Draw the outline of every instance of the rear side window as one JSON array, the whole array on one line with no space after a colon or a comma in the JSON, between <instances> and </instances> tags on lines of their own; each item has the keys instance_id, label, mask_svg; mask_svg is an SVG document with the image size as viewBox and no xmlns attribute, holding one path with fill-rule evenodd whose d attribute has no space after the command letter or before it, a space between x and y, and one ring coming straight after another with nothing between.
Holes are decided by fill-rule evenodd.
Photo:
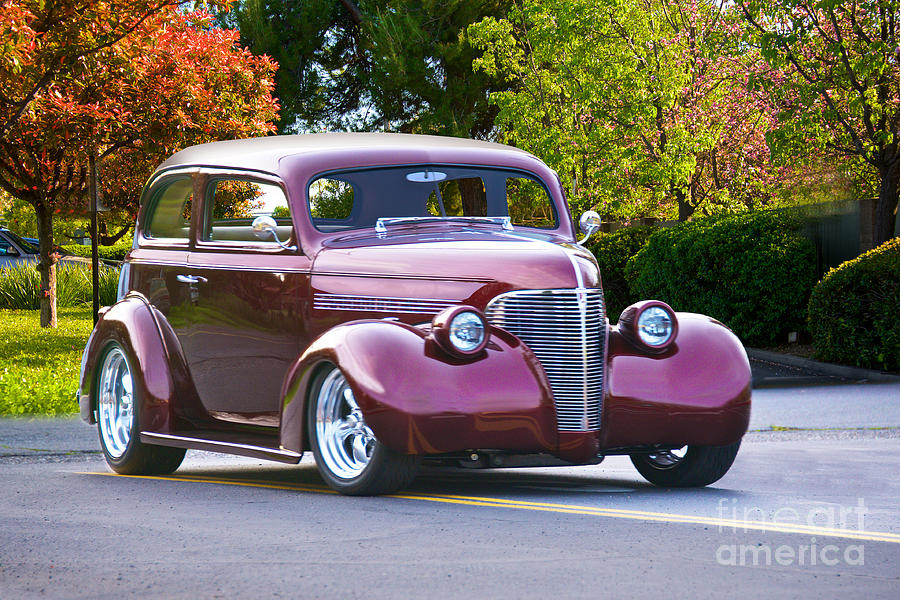
<instances>
[{"instance_id":1,"label":"rear side window","mask_svg":"<svg viewBox=\"0 0 900 600\"><path fill-rule=\"evenodd\" d=\"M174 178L157 194L156 199L152 206L148 222L147 233L149 237L156 238L188 241L190 233L190 225L192 204L193 184L190 176Z\"/></svg>"},{"instance_id":2,"label":"rear side window","mask_svg":"<svg viewBox=\"0 0 900 600\"><path fill-rule=\"evenodd\" d=\"M257 237L252 231L252 223L255 218L261 216L270 216L276 220L279 241L287 242L293 236L293 230L290 209L282 188L274 184L247 180L231 179L215 179L210 183L206 222L201 239L205 241L236 242L268 242Z\"/></svg>"}]
</instances>

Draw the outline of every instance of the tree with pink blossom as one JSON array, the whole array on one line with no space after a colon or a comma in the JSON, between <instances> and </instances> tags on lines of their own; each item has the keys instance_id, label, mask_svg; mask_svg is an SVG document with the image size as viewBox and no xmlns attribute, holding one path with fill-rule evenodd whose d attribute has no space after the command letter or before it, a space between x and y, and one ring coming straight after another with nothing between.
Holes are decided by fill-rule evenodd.
<instances>
[{"instance_id":1,"label":"tree with pink blossom","mask_svg":"<svg viewBox=\"0 0 900 600\"><path fill-rule=\"evenodd\" d=\"M786 154L804 154L820 149L842 159L855 162L859 175L877 182L878 197L875 218L875 244L879 245L894 236L900 174L900 20L900 2L884 0L823 1L795 0L776 0L758 1L738 0L738 4L756 44L771 67L785 73L785 77L777 81L760 80L780 107L778 126L771 137L777 150Z\"/></svg>"},{"instance_id":2,"label":"tree with pink blossom","mask_svg":"<svg viewBox=\"0 0 900 600\"><path fill-rule=\"evenodd\" d=\"M731 3L708 0L634 0L627 2L608 0L527 0L514 6L506 19L486 19L468 28L471 42L484 52L474 67L506 78L512 89L491 95L499 110L496 123L501 137L540 156L555 168L570 187L570 200L576 210L592 207L608 218L658 217L685 220L694 214L739 210L770 201L786 170L772 165L765 135L774 122L775 111L765 90L751 82L769 68L755 51L742 43L742 25Z\"/></svg>"}]
</instances>

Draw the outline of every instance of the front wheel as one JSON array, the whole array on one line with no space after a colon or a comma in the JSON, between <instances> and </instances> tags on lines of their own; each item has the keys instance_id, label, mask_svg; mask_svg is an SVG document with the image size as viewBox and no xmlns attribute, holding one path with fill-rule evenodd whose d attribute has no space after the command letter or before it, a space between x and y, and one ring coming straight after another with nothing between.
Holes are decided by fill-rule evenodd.
<instances>
[{"instance_id":1,"label":"front wheel","mask_svg":"<svg viewBox=\"0 0 900 600\"><path fill-rule=\"evenodd\" d=\"M109 346L104 356L95 386L99 437L103 453L110 468L119 474L166 474L175 471L181 463L185 455L184 449L143 444L139 438L139 395L133 381L131 368L124 349L117 343L113 342Z\"/></svg>"},{"instance_id":2,"label":"front wheel","mask_svg":"<svg viewBox=\"0 0 900 600\"><path fill-rule=\"evenodd\" d=\"M418 465L418 457L398 453L381 444L367 425L348 382L338 367L332 365L319 373L311 389L308 416L308 434L319 472L328 485L340 493L348 495L374 495L390 493L408 485L414 479Z\"/></svg>"},{"instance_id":3,"label":"front wheel","mask_svg":"<svg viewBox=\"0 0 900 600\"><path fill-rule=\"evenodd\" d=\"M661 487L702 487L716 482L727 473L734 461L740 446L740 442L726 446L686 446L679 449L665 450L644 454L632 454L630 458L635 467L647 481Z\"/></svg>"}]
</instances>

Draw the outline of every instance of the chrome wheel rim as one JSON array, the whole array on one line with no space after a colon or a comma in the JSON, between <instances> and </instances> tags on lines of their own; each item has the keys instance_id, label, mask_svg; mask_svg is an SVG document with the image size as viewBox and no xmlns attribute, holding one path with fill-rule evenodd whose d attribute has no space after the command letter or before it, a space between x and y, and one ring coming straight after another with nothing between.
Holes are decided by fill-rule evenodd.
<instances>
[{"instance_id":1,"label":"chrome wheel rim","mask_svg":"<svg viewBox=\"0 0 900 600\"><path fill-rule=\"evenodd\" d=\"M684 446L680 448L661 451L647 455L647 460L654 466L661 469L667 469L675 466L684 460L688 447Z\"/></svg>"},{"instance_id":2,"label":"chrome wheel rim","mask_svg":"<svg viewBox=\"0 0 900 600\"><path fill-rule=\"evenodd\" d=\"M336 368L324 377L316 399L316 436L320 457L328 471L341 479L351 479L361 474L371 459L375 444L375 436L365 422L363 415L343 374Z\"/></svg>"},{"instance_id":3,"label":"chrome wheel rim","mask_svg":"<svg viewBox=\"0 0 900 600\"><path fill-rule=\"evenodd\" d=\"M131 440L134 417L133 382L127 360L119 347L113 347L106 356L100 371L98 402L98 421L103 443L110 457L114 459L121 458L127 450Z\"/></svg>"}]
</instances>

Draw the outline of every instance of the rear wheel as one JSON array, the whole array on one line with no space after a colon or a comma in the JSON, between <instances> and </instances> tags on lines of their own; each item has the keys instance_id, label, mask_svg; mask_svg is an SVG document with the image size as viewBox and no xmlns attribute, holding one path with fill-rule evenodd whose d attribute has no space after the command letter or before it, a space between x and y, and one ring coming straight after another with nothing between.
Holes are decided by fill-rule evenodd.
<instances>
[{"instance_id":1,"label":"rear wheel","mask_svg":"<svg viewBox=\"0 0 900 600\"><path fill-rule=\"evenodd\" d=\"M418 465L418 457L398 453L381 444L368 426L344 375L337 366L331 365L319 372L312 387L308 405L308 433L318 469L328 485L340 493L350 495L375 495L389 493L407 486L414 479Z\"/></svg>"},{"instance_id":2,"label":"rear wheel","mask_svg":"<svg viewBox=\"0 0 900 600\"><path fill-rule=\"evenodd\" d=\"M726 446L685 446L679 449L663 450L653 453L631 455L631 461L643 477L655 485L662 487L700 487L712 484L725 475L733 463L740 446L740 442Z\"/></svg>"},{"instance_id":3,"label":"rear wheel","mask_svg":"<svg viewBox=\"0 0 900 600\"><path fill-rule=\"evenodd\" d=\"M174 472L183 460L185 453L184 449L143 444L139 438L139 394L134 385L130 364L124 349L116 342L109 345L101 363L95 387L99 438L106 461L112 470L121 474L164 474Z\"/></svg>"}]
</instances>

